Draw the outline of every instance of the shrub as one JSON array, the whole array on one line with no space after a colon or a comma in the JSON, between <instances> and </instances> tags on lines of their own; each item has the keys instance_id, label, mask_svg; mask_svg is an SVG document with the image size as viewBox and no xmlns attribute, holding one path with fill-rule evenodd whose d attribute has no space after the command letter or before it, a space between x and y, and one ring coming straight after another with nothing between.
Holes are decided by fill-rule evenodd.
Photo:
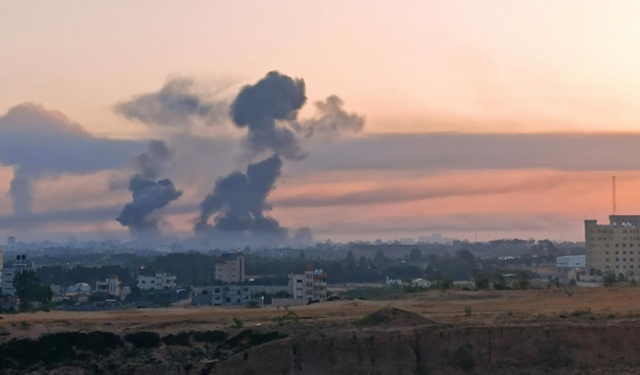
<instances>
[{"instance_id":1,"label":"shrub","mask_svg":"<svg viewBox=\"0 0 640 375\"><path fill-rule=\"evenodd\" d=\"M227 337L227 333L221 331L215 330L217 331L210 331L192 332L192 335L195 341L199 342L216 343L225 341Z\"/></svg>"},{"instance_id":2,"label":"shrub","mask_svg":"<svg viewBox=\"0 0 640 375\"><path fill-rule=\"evenodd\" d=\"M467 344L457 348L453 355L452 364L456 367L461 369L466 372L470 372L474 369L476 365L472 352L472 344Z\"/></svg>"},{"instance_id":3,"label":"shrub","mask_svg":"<svg viewBox=\"0 0 640 375\"><path fill-rule=\"evenodd\" d=\"M242 328L244 325L244 321L236 317L233 317L233 328Z\"/></svg>"},{"instance_id":4,"label":"shrub","mask_svg":"<svg viewBox=\"0 0 640 375\"><path fill-rule=\"evenodd\" d=\"M168 346L190 346L190 342L191 332L181 332L176 334L170 334L162 338L163 343Z\"/></svg>"},{"instance_id":5,"label":"shrub","mask_svg":"<svg viewBox=\"0 0 640 375\"><path fill-rule=\"evenodd\" d=\"M160 337L157 333L153 332L142 331L129 334L125 335L125 340L131 343L136 347L145 349L154 348L159 346L161 342Z\"/></svg>"},{"instance_id":6,"label":"shrub","mask_svg":"<svg viewBox=\"0 0 640 375\"><path fill-rule=\"evenodd\" d=\"M470 317L472 314L472 307L470 306L466 306L464 310L465 310L465 315L466 317Z\"/></svg>"}]
</instances>

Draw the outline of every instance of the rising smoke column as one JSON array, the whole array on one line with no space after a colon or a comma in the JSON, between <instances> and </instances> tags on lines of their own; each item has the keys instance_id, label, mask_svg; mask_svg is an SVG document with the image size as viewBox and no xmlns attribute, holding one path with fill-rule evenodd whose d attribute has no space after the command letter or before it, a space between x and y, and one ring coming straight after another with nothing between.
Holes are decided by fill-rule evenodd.
<instances>
[{"instance_id":1,"label":"rising smoke column","mask_svg":"<svg viewBox=\"0 0 640 375\"><path fill-rule=\"evenodd\" d=\"M255 234L286 236L287 230L281 227L276 219L263 214L273 208L267 201L268 194L274 189L276 180L281 176L282 161L278 155L273 155L267 159L248 166L246 174L238 171L217 180L213 192L207 196L200 205L201 213L194 230L201 233L232 232L249 232ZM213 225L208 222L212 216L215 216Z\"/></svg>"},{"instance_id":2,"label":"rising smoke column","mask_svg":"<svg viewBox=\"0 0 640 375\"><path fill-rule=\"evenodd\" d=\"M287 125L297 119L298 110L306 103L305 84L302 79L294 79L273 70L254 85L248 85L242 88L231 106L231 117L236 126L248 129L246 144L255 155L265 151L273 151L288 159L295 160L303 159L306 155L301 148L295 133Z\"/></svg>"},{"instance_id":3,"label":"rising smoke column","mask_svg":"<svg viewBox=\"0 0 640 375\"><path fill-rule=\"evenodd\" d=\"M140 173L133 176L129 183L129 188L133 197L132 202L126 204L117 219L123 226L127 226L132 233L158 233L158 218L155 214L157 210L164 208L171 202L176 200L182 195L182 191L178 191L170 179L154 181L171 158L171 152L163 141L150 141L148 150L138 156L136 160Z\"/></svg>"}]
</instances>

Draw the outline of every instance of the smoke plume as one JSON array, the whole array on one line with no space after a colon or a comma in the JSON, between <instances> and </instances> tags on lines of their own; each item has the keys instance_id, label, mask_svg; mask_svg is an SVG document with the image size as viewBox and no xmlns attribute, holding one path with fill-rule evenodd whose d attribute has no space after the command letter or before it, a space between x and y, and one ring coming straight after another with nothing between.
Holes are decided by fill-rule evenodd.
<instances>
[{"instance_id":1,"label":"smoke plume","mask_svg":"<svg viewBox=\"0 0 640 375\"><path fill-rule=\"evenodd\" d=\"M155 211L163 208L173 201L177 200L182 195L182 191L178 191L170 179L166 179L156 182L156 178L162 171L171 158L171 152L165 143L159 140L149 141L148 150L136 157L136 163L140 173L133 176L128 185L133 197L133 201L125 205L117 221L126 226L134 233L158 233L158 218Z\"/></svg>"},{"instance_id":2,"label":"smoke plume","mask_svg":"<svg viewBox=\"0 0 640 375\"><path fill-rule=\"evenodd\" d=\"M171 158L171 152L164 141L158 140L149 141L148 150L141 154L136 159L137 166L141 172L142 176L148 179L156 179Z\"/></svg>"},{"instance_id":3,"label":"smoke plume","mask_svg":"<svg viewBox=\"0 0 640 375\"><path fill-rule=\"evenodd\" d=\"M138 142L97 138L77 124L72 122L60 112L47 110L38 105L27 103L12 107L4 116L0 116L0 164L14 167L14 177L10 187L10 193L13 203L14 215L27 215L31 213L34 198L33 185L41 177L53 177L66 174L84 175L124 166L133 154L144 147Z\"/></svg>"},{"instance_id":4,"label":"smoke plume","mask_svg":"<svg viewBox=\"0 0 640 375\"><path fill-rule=\"evenodd\" d=\"M183 78L175 78L170 80L157 92L142 94L134 97L130 100L116 104L114 108L115 112L130 120L137 121L147 125L154 125L162 127L184 127L200 123L206 125L213 125L219 122L227 113L228 103L221 100L211 99L204 95L196 92L193 87L194 83L191 79Z\"/></svg>"},{"instance_id":5,"label":"smoke plume","mask_svg":"<svg viewBox=\"0 0 640 375\"><path fill-rule=\"evenodd\" d=\"M317 134L320 135L338 135L345 132L359 133L363 128L365 124L365 118L355 112L349 113L343 109L344 101L336 95L331 95L324 101L318 101L314 103L316 107L316 117L303 121L298 124L294 124L295 130L307 137L312 137Z\"/></svg>"},{"instance_id":6,"label":"smoke plume","mask_svg":"<svg viewBox=\"0 0 640 375\"><path fill-rule=\"evenodd\" d=\"M135 175L130 182L129 189L132 193L133 197L133 201L125 205L120 215L117 219L123 226L127 226L131 232L138 233L153 233L158 232L158 218L153 214L158 210L166 206L173 201L177 200L182 194L182 191L177 191L170 179L165 179L157 182L146 178L140 175Z\"/></svg>"},{"instance_id":7,"label":"smoke plume","mask_svg":"<svg viewBox=\"0 0 640 375\"><path fill-rule=\"evenodd\" d=\"M282 161L278 155L273 155L267 159L257 163L249 165L245 174L237 171L217 180L213 192L207 196L200 205L201 213L194 230L201 233L222 233L226 232L286 236L288 231L279 225L277 220L264 214L272 208L267 201L268 194L274 189L275 183L281 174ZM208 223L212 216L215 216L212 224Z\"/></svg>"},{"instance_id":8,"label":"smoke plume","mask_svg":"<svg viewBox=\"0 0 640 375\"><path fill-rule=\"evenodd\" d=\"M250 150L256 154L266 151L273 151L288 159L299 160L306 156L299 144L295 134L287 125L291 122L296 120L298 111L306 103L305 86L304 81L300 79L293 79L288 76L272 71L254 85L248 85L242 88L231 106L231 116L234 123L241 128L248 128L246 143Z\"/></svg>"}]
</instances>

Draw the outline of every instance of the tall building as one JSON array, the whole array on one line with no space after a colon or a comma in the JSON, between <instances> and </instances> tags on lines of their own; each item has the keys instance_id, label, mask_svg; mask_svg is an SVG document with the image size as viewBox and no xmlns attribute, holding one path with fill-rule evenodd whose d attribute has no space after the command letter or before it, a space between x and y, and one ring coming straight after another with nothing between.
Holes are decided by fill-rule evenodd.
<instances>
[{"instance_id":1,"label":"tall building","mask_svg":"<svg viewBox=\"0 0 640 375\"><path fill-rule=\"evenodd\" d=\"M586 268L588 272L607 271L618 273L623 273L628 276L635 276L640 275L640 215L611 215L609 218L610 224L598 224L596 220L585 220Z\"/></svg>"},{"instance_id":2,"label":"tall building","mask_svg":"<svg viewBox=\"0 0 640 375\"><path fill-rule=\"evenodd\" d=\"M245 277L245 264L244 255L241 251L240 253L228 254L222 254L221 257L216 260L215 271L215 280L230 284L243 282Z\"/></svg>"},{"instance_id":3,"label":"tall building","mask_svg":"<svg viewBox=\"0 0 640 375\"><path fill-rule=\"evenodd\" d=\"M14 236L9 236L7 239L7 245L13 245L15 244L15 240L16 240Z\"/></svg>"},{"instance_id":4,"label":"tall building","mask_svg":"<svg viewBox=\"0 0 640 375\"><path fill-rule=\"evenodd\" d=\"M4 248L0 247L0 296L2 296L2 290L1 292L2 284L3 264L3 249Z\"/></svg>"},{"instance_id":5,"label":"tall building","mask_svg":"<svg viewBox=\"0 0 640 375\"><path fill-rule=\"evenodd\" d=\"M327 275L321 270L315 270L311 267L307 267L304 274L289 274L289 293L292 299L302 299L306 301L312 300L323 301L327 299L326 281Z\"/></svg>"},{"instance_id":6,"label":"tall building","mask_svg":"<svg viewBox=\"0 0 640 375\"><path fill-rule=\"evenodd\" d=\"M13 283L15 277L19 275L23 272L28 269L27 264L26 255L17 255L11 267L4 269L3 270L1 278L2 282L1 284L2 294L4 295L15 296L15 289Z\"/></svg>"}]
</instances>

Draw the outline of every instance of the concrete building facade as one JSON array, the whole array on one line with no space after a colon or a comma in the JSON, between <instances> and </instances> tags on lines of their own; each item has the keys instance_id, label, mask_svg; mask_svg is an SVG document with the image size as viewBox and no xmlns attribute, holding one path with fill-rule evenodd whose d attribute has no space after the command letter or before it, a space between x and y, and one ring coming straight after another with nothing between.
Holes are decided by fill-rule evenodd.
<instances>
[{"instance_id":1,"label":"concrete building facade","mask_svg":"<svg viewBox=\"0 0 640 375\"><path fill-rule=\"evenodd\" d=\"M177 280L176 276L169 273L156 273L155 275L147 276L143 275L139 275L138 278L137 287L143 291L156 290L171 290L177 288Z\"/></svg>"},{"instance_id":2,"label":"concrete building facade","mask_svg":"<svg viewBox=\"0 0 640 375\"><path fill-rule=\"evenodd\" d=\"M302 300L307 301L312 300L323 301L327 299L326 283L327 275L321 270L308 267L303 274L289 274L289 293L292 299Z\"/></svg>"},{"instance_id":3,"label":"concrete building facade","mask_svg":"<svg viewBox=\"0 0 640 375\"><path fill-rule=\"evenodd\" d=\"M240 252L241 253L229 254L222 254L221 257L216 260L215 271L215 280L230 284L235 284L243 282L245 278L245 263L244 254Z\"/></svg>"},{"instance_id":4,"label":"concrete building facade","mask_svg":"<svg viewBox=\"0 0 640 375\"><path fill-rule=\"evenodd\" d=\"M96 283L96 293L101 293L106 294L112 296L119 297L121 293L121 282L116 275L112 275L111 277L103 282L98 280Z\"/></svg>"},{"instance_id":5,"label":"concrete building facade","mask_svg":"<svg viewBox=\"0 0 640 375\"><path fill-rule=\"evenodd\" d=\"M1 287L3 295L15 296L16 292L13 283L15 277L19 275L23 272L28 269L27 264L26 255L16 255L11 267L5 268L2 273L1 278Z\"/></svg>"},{"instance_id":6,"label":"concrete building facade","mask_svg":"<svg viewBox=\"0 0 640 375\"><path fill-rule=\"evenodd\" d=\"M288 286L282 286L248 285L214 285L204 287L201 291L192 296L192 305L196 306L203 305L219 306L234 305L242 305L248 303L255 295L260 293L269 294L274 294L282 292L288 292Z\"/></svg>"},{"instance_id":7,"label":"concrete building facade","mask_svg":"<svg viewBox=\"0 0 640 375\"><path fill-rule=\"evenodd\" d=\"M586 253L585 260L587 272L607 272L622 273L628 276L640 276L640 215L610 215L610 224L598 224L597 220L585 220L585 241Z\"/></svg>"}]
</instances>

